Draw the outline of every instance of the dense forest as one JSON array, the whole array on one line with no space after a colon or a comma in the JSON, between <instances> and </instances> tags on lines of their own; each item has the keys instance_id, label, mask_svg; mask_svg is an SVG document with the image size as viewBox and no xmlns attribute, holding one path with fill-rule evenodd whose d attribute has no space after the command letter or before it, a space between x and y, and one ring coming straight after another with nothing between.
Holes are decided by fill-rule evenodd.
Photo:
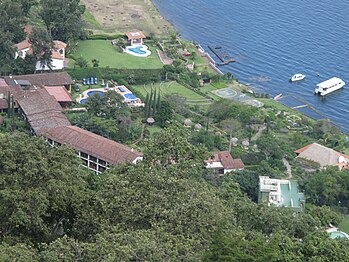
<instances>
[{"instance_id":1,"label":"dense forest","mask_svg":"<svg viewBox=\"0 0 349 262\"><path fill-rule=\"evenodd\" d=\"M271 207L253 202L242 189L241 175L231 174L221 177L211 177L203 167L203 162L209 155L205 148L190 144L190 131L173 123L147 142L143 161L136 165L119 166L99 176L79 167L79 161L72 150L64 146L52 149L42 138L30 137L20 133L0 136L0 166L1 170L0 195L1 261L8 261L148 261L180 261L345 261L349 259L348 240L331 240L322 228L329 223L337 224L341 218L327 206L311 206L303 213L284 208Z\"/></svg>"}]
</instances>

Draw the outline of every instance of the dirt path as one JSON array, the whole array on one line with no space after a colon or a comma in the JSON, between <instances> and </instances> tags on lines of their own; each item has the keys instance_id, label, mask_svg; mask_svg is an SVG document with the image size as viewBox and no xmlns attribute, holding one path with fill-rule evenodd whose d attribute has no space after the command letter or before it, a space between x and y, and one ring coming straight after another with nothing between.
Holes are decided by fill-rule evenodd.
<instances>
[{"instance_id":1,"label":"dirt path","mask_svg":"<svg viewBox=\"0 0 349 262\"><path fill-rule=\"evenodd\" d=\"M292 170L291 166L287 160L288 159L284 158L282 159L283 163L287 169L288 179L291 179L292 177Z\"/></svg>"},{"instance_id":2,"label":"dirt path","mask_svg":"<svg viewBox=\"0 0 349 262\"><path fill-rule=\"evenodd\" d=\"M261 125L263 126L260 126L258 131L251 139L251 141L255 141L259 139L259 138L262 134L265 129L266 129L266 125Z\"/></svg>"},{"instance_id":3,"label":"dirt path","mask_svg":"<svg viewBox=\"0 0 349 262\"><path fill-rule=\"evenodd\" d=\"M163 18L153 4L151 0L82 0L89 12L93 15L100 25L90 25L92 30L96 33L108 33L113 34L118 33L122 33L133 30L143 30L146 34L153 33L158 35L161 34L169 34L169 32L174 30L171 24Z\"/></svg>"}]
</instances>

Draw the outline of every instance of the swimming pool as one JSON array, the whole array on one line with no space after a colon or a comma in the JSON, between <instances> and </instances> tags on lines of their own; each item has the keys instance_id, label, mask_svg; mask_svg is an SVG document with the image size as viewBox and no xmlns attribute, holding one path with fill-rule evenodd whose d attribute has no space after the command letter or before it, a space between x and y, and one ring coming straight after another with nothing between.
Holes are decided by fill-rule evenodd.
<instances>
[{"instance_id":1,"label":"swimming pool","mask_svg":"<svg viewBox=\"0 0 349 262\"><path fill-rule=\"evenodd\" d=\"M84 98L86 99L81 99L79 103L82 104L86 104L86 103L88 99Z\"/></svg>"},{"instance_id":2,"label":"swimming pool","mask_svg":"<svg viewBox=\"0 0 349 262\"><path fill-rule=\"evenodd\" d=\"M137 100L138 99L134 94L130 93L127 93L123 95L124 97L125 98L129 100Z\"/></svg>"},{"instance_id":3,"label":"swimming pool","mask_svg":"<svg viewBox=\"0 0 349 262\"><path fill-rule=\"evenodd\" d=\"M331 239L344 238L349 239L349 235L344 232L340 231L335 231L330 233L330 237Z\"/></svg>"},{"instance_id":4,"label":"swimming pool","mask_svg":"<svg viewBox=\"0 0 349 262\"><path fill-rule=\"evenodd\" d=\"M129 54L140 57L146 57L152 54L151 53L151 52L146 45L139 45L137 46L127 46L125 50L124 51Z\"/></svg>"},{"instance_id":5,"label":"swimming pool","mask_svg":"<svg viewBox=\"0 0 349 262\"><path fill-rule=\"evenodd\" d=\"M141 46L137 46L137 47L127 49L130 51L138 54L146 54L146 51L142 50L142 47Z\"/></svg>"},{"instance_id":6,"label":"swimming pool","mask_svg":"<svg viewBox=\"0 0 349 262\"><path fill-rule=\"evenodd\" d=\"M99 96L103 96L105 92L96 90L91 91L87 92L87 96L91 96L95 94L98 94Z\"/></svg>"}]
</instances>

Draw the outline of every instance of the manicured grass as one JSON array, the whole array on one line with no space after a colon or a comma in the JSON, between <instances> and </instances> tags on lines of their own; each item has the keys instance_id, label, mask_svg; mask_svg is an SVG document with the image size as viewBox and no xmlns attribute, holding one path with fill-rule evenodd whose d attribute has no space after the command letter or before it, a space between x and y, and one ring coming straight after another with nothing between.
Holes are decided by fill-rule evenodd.
<instances>
[{"instance_id":1,"label":"manicured grass","mask_svg":"<svg viewBox=\"0 0 349 262\"><path fill-rule=\"evenodd\" d=\"M344 232L348 234L349 234L349 216L345 216L339 225L339 229Z\"/></svg>"},{"instance_id":2,"label":"manicured grass","mask_svg":"<svg viewBox=\"0 0 349 262\"><path fill-rule=\"evenodd\" d=\"M206 100L206 98L189 89L184 86L181 85L176 82L160 82L162 83L152 85L138 86L132 86L131 89L141 93L145 98L147 94L151 92L151 87L154 90L160 91L161 96L163 96L167 94L177 94L184 97L188 100Z\"/></svg>"},{"instance_id":3,"label":"manicured grass","mask_svg":"<svg viewBox=\"0 0 349 262\"><path fill-rule=\"evenodd\" d=\"M152 53L150 56L145 58L141 57L136 57L129 54L123 53L118 52L117 48L112 45L110 40L84 40L78 42L78 46L77 51L72 55L76 58L82 57L87 60L90 66L93 59L99 60L99 66L102 67L134 69L153 69L162 68L162 64L160 60L154 47L149 47Z\"/></svg>"}]
</instances>

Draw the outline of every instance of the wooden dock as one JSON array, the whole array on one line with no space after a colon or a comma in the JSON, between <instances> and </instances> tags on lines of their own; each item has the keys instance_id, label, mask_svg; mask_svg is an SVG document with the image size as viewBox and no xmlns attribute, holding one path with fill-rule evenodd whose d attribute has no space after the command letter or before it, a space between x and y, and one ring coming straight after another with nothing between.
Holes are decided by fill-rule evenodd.
<instances>
[{"instance_id":1,"label":"wooden dock","mask_svg":"<svg viewBox=\"0 0 349 262\"><path fill-rule=\"evenodd\" d=\"M208 45L209 49L223 62L216 65L220 65L219 66L228 64L232 62L236 62L236 60L230 56L230 55L222 46L216 45Z\"/></svg>"}]
</instances>

